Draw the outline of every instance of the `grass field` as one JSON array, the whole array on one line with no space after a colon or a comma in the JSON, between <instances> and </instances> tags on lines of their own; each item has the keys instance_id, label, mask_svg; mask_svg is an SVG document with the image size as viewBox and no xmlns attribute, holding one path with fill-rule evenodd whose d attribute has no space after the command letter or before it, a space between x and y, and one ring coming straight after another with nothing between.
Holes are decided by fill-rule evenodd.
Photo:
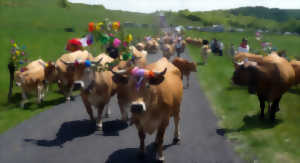
<instances>
[{"instance_id":1,"label":"grass field","mask_svg":"<svg viewBox=\"0 0 300 163\"><path fill-rule=\"evenodd\" d=\"M233 42L236 46L240 42L242 37L248 37L251 49L259 49L259 45L255 39L253 33L203 33L191 31L187 31L187 35L210 40L213 38L221 39L224 43L226 48L224 57L209 55L207 65L198 67L198 77L201 86L204 90L212 105L216 114L220 120L220 133L225 132L226 136L235 144L235 150L238 151L243 158L251 162L258 160L263 163L280 163L284 162L295 163L300 161L300 141L299 137L300 133L299 127L300 123L300 88L294 87L283 96L280 105L281 110L277 114L277 121L273 124L267 119L263 121L259 120L258 112L260 112L258 98L254 95L249 95L247 89L231 85L231 79L234 70L232 60L228 53L228 46ZM290 36L266 35L265 40L270 41L279 49L285 49L290 57L299 55L300 37ZM190 54L194 61L201 63L200 48L192 46L188 46Z\"/></svg>"},{"instance_id":2,"label":"grass field","mask_svg":"<svg viewBox=\"0 0 300 163\"><path fill-rule=\"evenodd\" d=\"M157 25L158 21L156 16L152 14L147 14L107 10L102 6L90 6L78 4L71 4L69 8L65 9L61 8L57 5L58 0L46 0L42 1L30 0L23 1L17 0L1 0L0 3L0 55L0 124L0 133L1 133L51 106L55 105L64 101L62 95L53 92L58 89L53 86L45 100L45 104L41 106L35 105L35 99L31 99L32 104L26 109L19 108L20 94L20 89L14 87L14 99L12 103L7 103L7 97L9 82L9 75L7 67L10 48L10 40L14 40L19 44L27 46L26 51L29 55L29 59L34 60L40 57L46 61L51 60L55 60L67 51L64 50L66 41L74 37L80 37L87 33L87 24L92 21L97 22L107 18L113 21L118 21L123 22L127 21L142 24L152 24ZM159 31L154 28L126 28L125 31L133 33L134 39L139 39L146 35L151 35L155 34ZM94 56L100 53L97 47L88 48ZM71 33L63 31L67 27L71 27L76 31Z\"/></svg>"}]
</instances>

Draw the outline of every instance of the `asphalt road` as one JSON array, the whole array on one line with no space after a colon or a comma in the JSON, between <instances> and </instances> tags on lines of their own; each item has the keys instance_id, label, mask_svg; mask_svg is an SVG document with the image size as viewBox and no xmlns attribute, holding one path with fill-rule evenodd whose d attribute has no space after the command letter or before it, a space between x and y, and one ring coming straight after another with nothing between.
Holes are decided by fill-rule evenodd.
<instances>
[{"instance_id":1,"label":"asphalt road","mask_svg":"<svg viewBox=\"0 0 300 163\"><path fill-rule=\"evenodd\" d=\"M110 102L109 107L111 108L112 114L110 118L104 119L104 133L101 134L96 131L94 125L88 120L88 116L83 105L80 97L76 97L73 102L58 105L30 119L25 121L16 127L0 135L0 163L51 163L55 162L72 163L122 163L153 162L152 157L154 156L152 143L154 139L155 134L146 137L147 153L146 159L142 161L137 159L136 155L138 151L139 141L137 131L134 126L128 126L120 121L120 113L115 96ZM181 127L182 141L180 145L171 145L173 137L174 126L172 118L166 133L164 141L165 148L164 151L166 163L232 163L243 162L233 151L232 145L222 136L217 133L217 119L212 110L197 81L195 73L191 75L190 88L184 90L184 95L181 110L181 119L180 123ZM162 56L158 54L149 54L148 61L153 62ZM190 58L186 55L183 55L184 58Z\"/></svg>"}]
</instances>

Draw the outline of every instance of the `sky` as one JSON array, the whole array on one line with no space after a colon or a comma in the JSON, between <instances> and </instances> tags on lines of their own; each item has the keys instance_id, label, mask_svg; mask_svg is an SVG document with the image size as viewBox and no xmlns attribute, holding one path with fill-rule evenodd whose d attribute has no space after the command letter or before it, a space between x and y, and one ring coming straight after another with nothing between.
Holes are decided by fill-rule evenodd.
<instances>
[{"instance_id":1,"label":"sky","mask_svg":"<svg viewBox=\"0 0 300 163\"><path fill-rule=\"evenodd\" d=\"M228 9L249 6L263 6L271 8L294 9L300 9L300 0L69 0L69 2L76 3L96 4L100 4L104 5L107 9L120 10L124 10L128 11L148 13L157 11L158 10L169 10L176 11L184 9L188 9L191 11L207 11L219 9Z\"/></svg>"}]
</instances>

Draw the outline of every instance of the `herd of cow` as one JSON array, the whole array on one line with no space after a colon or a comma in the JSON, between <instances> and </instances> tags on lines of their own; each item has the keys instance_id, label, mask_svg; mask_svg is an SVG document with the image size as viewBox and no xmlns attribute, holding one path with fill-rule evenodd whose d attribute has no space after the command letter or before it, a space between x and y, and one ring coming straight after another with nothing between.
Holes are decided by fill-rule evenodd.
<instances>
[{"instance_id":1,"label":"herd of cow","mask_svg":"<svg viewBox=\"0 0 300 163\"><path fill-rule=\"evenodd\" d=\"M87 112L91 120L96 122L97 129L102 131L102 113L104 112L107 117L110 113L109 109L105 109L109 102L112 96L116 95L120 109L122 120L136 125L140 139L140 152L139 156L143 156L145 147L144 143L145 133L151 134L155 131L157 131L155 142L157 149L157 160L163 161L162 147L164 134L169 122L170 117L174 117L175 128L174 137L174 144L180 141L179 123L180 117L180 105L182 100L183 88L183 76L189 76L190 72L196 71L196 63L177 57L170 61L170 57L174 55L174 41L167 35L161 38L153 38L129 47L135 59L128 61L121 61L115 66L106 71L97 71L93 67L102 66L115 60L108 55L103 53L95 57L86 50L80 50L62 55L56 62L45 62L41 59L32 62L15 73L16 84L22 88L22 98L21 105L23 108L27 100L27 94L34 92L37 93L38 104L43 101L44 95L47 91L47 86L52 83L57 83L60 90L65 96L67 100L70 100L74 85L79 85L81 89L80 94ZM147 64L147 53L156 53L160 48L166 56L151 64ZM96 108L97 112L97 118L95 121L92 107ZM131 119L128 118L128 111L131 111ZM87 66L87 61L93 66Z\"/></svg>"},{"instance_id":2,"label":"herd of cow","mask_svg":"<svg viewBox=\"0 0 300 163\"><path fill-rule=\"evenodd\" d=\"M37 93L39 103L41 103L47 90L47 85L53 83L57 83L61 91L69 101L70 99L74 85L78 84L81 88L81 97L87 112L91 120L95 121L98 129L102 130L102 115L112 96L116 94L123 122L128 121L136 126L140 140L140 151L139 156L144 156L145 150L144 140L147 133L151 134L155 131L157 131L155 142L157 153L157 160L163 161L163 139L165 131L169 123L169 118L174 117L175 130L173 142L176 144L180 141L179 122L180 118L180 108L182 100L183 90L183 76L186 76L188 81L190 72L196 71L196 63L188 61L179 57L175 57L172 61L168 60L175 55L175 43L179 40L174 40L170 35L163 36L165 37L148 39L129 48L136 59L128 61L120 61L119 64L106 71L97 71L90 66L85 65L87 60L94 66L104 65L115 60L108 55L103 53L95 57L86 50L80 50L70 53L64 54L55 62L45 62L41 59L32 62L21 70L15 73L16 84L22 88L22 100L21 105L23 108L27 100L26 95L32 91ZM258 55L247 53L239 53L235 55L234 62L235 70L233 74L232 81L234 84L248 86L249 93L255 93L259 97L261 112L261 118L264 118L264 114L265 102L269 102L268 108L271 120L275 120L275 114L279 109L279 102L283 94L293 85L300 83L300 61L293 61L289 62L275 53L265 56ZM147 53L157 53L160 48L164 57L153 63L147 65ZM187 38L184 40L180 40L182 51L184 51L185 45L187 43L202 46L202 40ZM94 119L92 107L97 108L97 120ZM107 108L104 115L109 116L110 112ZM128 111L132 112L129 120ZM187 82L187 88L190 82Z\"/></svg>"}]
</instances>

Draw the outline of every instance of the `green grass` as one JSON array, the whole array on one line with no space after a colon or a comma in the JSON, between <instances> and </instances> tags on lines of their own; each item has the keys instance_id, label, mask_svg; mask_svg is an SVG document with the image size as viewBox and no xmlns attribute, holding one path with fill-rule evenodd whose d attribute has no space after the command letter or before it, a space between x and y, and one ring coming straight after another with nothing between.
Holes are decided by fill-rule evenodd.
<instances>
[{"instance_id":1,"label":"green grass","mask_svg":"<svg viewBox=\"0 0 300 163\"><path fill-rule=\"evenodd\" d=\"M225 49L225 56L221 57L219 56L209 55L207 65L198 67L198 77L201 86L204 90L213 107L216 114L220 120L219 123L220 127L224 129L228 138L233 142L236 150L243 158L249 161L258 160L263 163L299 162L300 158L300 141L299 137L300 133L299 127L300 123L300 104L299 100L300 96L300 89L296 87L291 88L289 92L285 93L280 103L281 111L277 113L277 121L273 125L267 117L263 122L259 120L258 115L260 110L257 96L248 94L247 89L231 85L231 78L234 70L231 57L227 53L227 49ZM209 33L187 32L187 35L204 38L210 40L215 37L222 40L227 47L231 42L236 45L240 42L241 38L245 36L249 38L250 46L257 49L258 45L254 39L254 34L248 33ZM278 48L287 50L289 56L297 56L299 51L300 37L272 35L266 35L265 39L273 42ZM190 54L193 60L201 63L200 48L192 46L188 46Z\"/></svg>"},{"instance_id":2,"label":"green grass","mask_svg":"<svg viewBox=\"0 0 300 163\"><path fill-rule=\"evenodd\" d=\"M31 99L33 104L26 109L19 108L20 96L20 89L14 88L13 92L16 97L12 103L7 103L7 97L9 82L9 75L7 67L10 48L10 40L14 40L18 43L27 47L26 51L29 56L29 59L34 60L40 57L46 61L50 60L54 61L60 56L67 52L64 50L67 40L76 37L80 37L87 33L87 29L88 23L92 21L97 22L108 18L113 21L118 21L123 22L127 21L142 24L151 24L158 25L158 18L153 14L147 14L119 11L108 10L101 6L91 6L79 4L71 4L69 9L60 8L57 4L58 0L45 0L41 1L31 0L22 1L18 0L1 0L0 3L0 55L0 129L0 134L8 129L46 109L62 101L62 95L55 93L56 87L50 90L45 101L46 104L38 107L35 103L35 99ZM154 35L159 31L154 28L126 28L125 31L132 33L135 39L139 39L146 35ZM99 43L95 46L87 49L94 55L98 55L100 52ZM64 31L65 27L73 27L76 32L70 33Z\"/></svg>"}]
</instances>

